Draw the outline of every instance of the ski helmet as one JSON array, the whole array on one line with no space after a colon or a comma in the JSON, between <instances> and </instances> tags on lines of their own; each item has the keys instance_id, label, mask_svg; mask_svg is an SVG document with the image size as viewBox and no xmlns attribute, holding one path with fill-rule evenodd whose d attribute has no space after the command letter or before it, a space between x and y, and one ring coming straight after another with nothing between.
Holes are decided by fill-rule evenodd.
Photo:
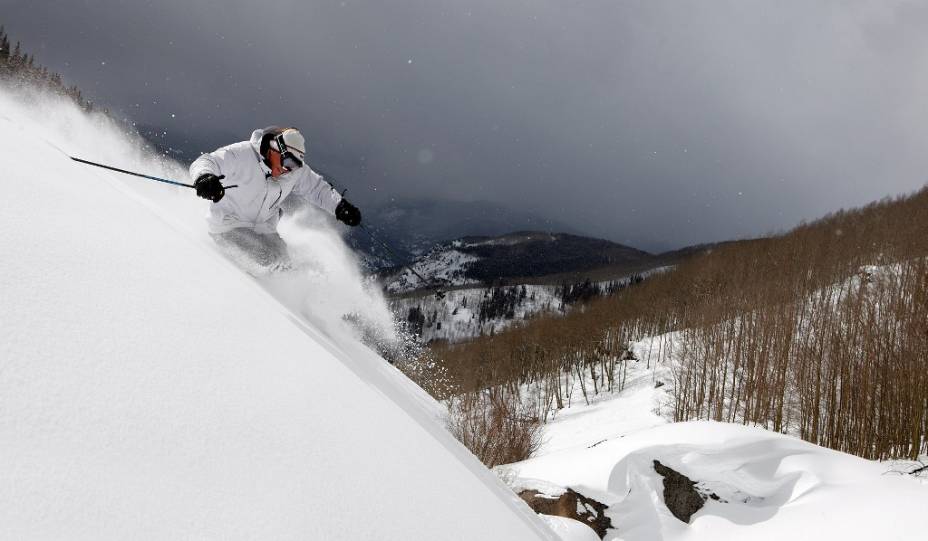
<instances>
[{"instance_id":1,"label":"ski helmet","mask_svg":"<svg viewBox=\"0 0 928 541\"><path fill-rule=\"evenodd\" d=\"M281 154L281 164L289 170L293 170L302 166L304 161L305 153L305 139L298 129L292 127L283 129L278 133L272 136L269 142L269 148L278 152Z\"/></svg>"}]
</instances>

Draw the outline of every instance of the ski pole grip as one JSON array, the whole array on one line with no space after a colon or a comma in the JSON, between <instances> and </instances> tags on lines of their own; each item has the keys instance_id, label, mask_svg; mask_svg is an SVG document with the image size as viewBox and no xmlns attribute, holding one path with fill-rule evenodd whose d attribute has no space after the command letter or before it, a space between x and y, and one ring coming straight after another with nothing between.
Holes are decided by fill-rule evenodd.
<instances>
[{"instance_id":1,"label":"ski pole grip","mask_svg":"<svg viewBox=\"0 0 928 541\"><path fill-rule=\"evenodd\" d=\"M238 187L238 185L225 185L227 186L222 186L224 190L225 189L229 189ZM221 180L227 177L224 175L220 175L217 177L217 180Z\"/></svg>"}]
</instances>

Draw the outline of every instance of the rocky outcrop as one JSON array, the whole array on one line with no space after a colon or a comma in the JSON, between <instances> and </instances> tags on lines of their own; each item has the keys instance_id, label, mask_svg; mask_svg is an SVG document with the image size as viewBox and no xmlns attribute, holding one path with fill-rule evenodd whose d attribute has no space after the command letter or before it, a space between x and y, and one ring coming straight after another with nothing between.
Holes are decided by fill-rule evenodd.
<instances>
[{"instance_id":1,"label":"rocky outcrop","mask_svg":"<svg viewBox=\"0 0 928 541\"><path fill-rule=\"evenodd\" d=\"M604 515L608 506L568 488L564 493L559 496L548 495L535 490L523 490L518 495L537 513L571 518L587 525L594 530L601 539L605 536L607 529L612 528L611 519Z\"/></svg>"},{"instance_id":2,"label":"rocky outcrop","mask_svg":"<svg viewBox=\"0 0 928 541\"><path fill-rule=\"evenodd\" d=\"M654 470L664 478L663 483L663 493L665 504L674 516L685 523L689 523L690 517L702 508L707 497L700 492L696 489L697 482L664 465L659 460L653 460ZM714 496L716 500L719 498L713 494L708 497Z\"/></svg>"}]
</instances>

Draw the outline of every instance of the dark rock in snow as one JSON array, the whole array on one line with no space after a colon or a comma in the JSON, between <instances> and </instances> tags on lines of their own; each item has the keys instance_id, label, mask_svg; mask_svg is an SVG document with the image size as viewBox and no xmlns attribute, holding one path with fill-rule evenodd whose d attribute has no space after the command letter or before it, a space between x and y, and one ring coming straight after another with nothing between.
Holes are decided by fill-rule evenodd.
<instances>
[{"instance_id":1,"label":"dark rock in snow","mask_svg":"<svg viewBox=\"0 0 928 541\"><path fill-rule=\"evenodd\" d=\"M654 470L663 477L663 493L665 504L674 516L685 523L689 523L691 516L701 509L705 502L705 497L696 488L697 483L676 471L662 464L657 460L653 460Z\"/></svg>"},{"instance_id":2,"label":"dark rock in snow","mask_svg":"<svg viewBox=\"0 0 928 541\"><path fill-rule=\"evenodd\" d=\"M612 528L611 519L605 516L605 511L608 506L568 488L566 492L557 497L549 496L534 490L524 490L518 494L537 513L570 518L581 522L589 526L602 539L606 535L607 529Z\"/></svg>"}]
</instances>

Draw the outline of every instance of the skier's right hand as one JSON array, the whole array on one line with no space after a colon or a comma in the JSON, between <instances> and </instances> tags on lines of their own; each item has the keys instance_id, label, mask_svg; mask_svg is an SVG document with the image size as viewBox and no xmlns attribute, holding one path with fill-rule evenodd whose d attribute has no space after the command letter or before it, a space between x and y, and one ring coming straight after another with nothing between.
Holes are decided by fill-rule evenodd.
<instances>
[{"instance_id":1,"label":"skier's right hand","mask_svg":"<svg viewBox=\"0 0 928 541\"><path fill-rule=\"evenodd\" d=\"M220 201L224 195L225 190L220 180L226 177L223 175L217 176L210 173L206 173L197 178L194 185L198 197L210 200L215 203Z\"/></svg>"},{"instance_id":2,"label":"skier's right hand","mask_svg":"<svg viewBox=\"0 0 928 541\"><path fill-rule=\"evenodd\" d=\"M343 197L335 209L335 218L349 226L354 227L361 223L361 215L360 210L345 199Z\"/></svg>"}]
</instances>

